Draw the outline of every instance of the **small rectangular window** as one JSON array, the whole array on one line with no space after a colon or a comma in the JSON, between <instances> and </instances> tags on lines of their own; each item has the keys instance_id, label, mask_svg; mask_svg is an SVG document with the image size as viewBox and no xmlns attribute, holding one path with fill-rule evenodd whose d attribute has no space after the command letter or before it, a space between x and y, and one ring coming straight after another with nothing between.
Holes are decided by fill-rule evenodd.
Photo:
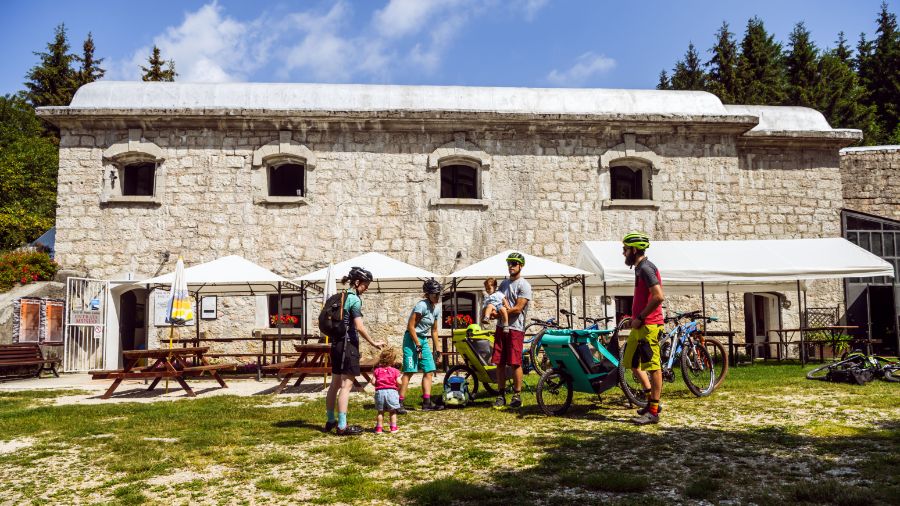
<instances>
[{"instance_id":1,"label":"small rectangular window","mask_svg":"<svg viewBox=\"0 0 900 506\"><path fill-rule=\"evenodd\" d=\"M478 199L477 186L477 169L466 165L448 165L441 167L441 198L474 199Z\"/></svg>"},{"instance_id":2,"label":"small rectangular window","mask_svg":"<svg viewBox=\"0 0 900 506\"><path fill-rule=\"evenodd\" d=\"M268 180L269 196L288 197L300 197L304 196L304 166L300 164L288 163L268 167Z\"/></svg>"},{"instance_id":3,"label":"small rectangular window","mask_svg":"<svg viewBox=\"0 0 900 506\"><path fill-rule=\"evenodd\" d=\"M283 295L281 298L281 315L286 324L289 319L284 316L292 316L296 318L296 322L293 327L302 327L302 296L298 295ZM269 327L274 328L278 322L276 321L279 313L278 308L278 295L269 295L268 299L269 315Z\"/></svg>"},{"instance_id":4,"label":"small rectangular window","mask_svg":"<svg viewBox=\"0 0 900 506\"><path fill-rule=\"evenodd\" d=\"M616 200L643 199L643 171L640 169L633 169L629 167L620 166L610 168L611 182L611 193L612 199Z\"/></svg>"},{"instance_id":5,"label":"small rectangular window","mask_svg":"<svg viewBox=\"0 0 900 506\"><path fill-rule=\"evenodd\" d=\"M144 162L146 163L135 163L126 165L122 171L123 176L122 189L122 194L126 196L154 196L154 183L156 164L154 163Z\"/></svg>"},{"instance_id":6,"label":"small rectangular window","mask_svg":"<svg viewBox=\"0 0 900 506\"><path fill-rule=\"evenodd\" d=\"M457 310L455 314L453 308L453 298L452 294L447 294L442 296L442 310L443 320L441 324L441 328L446 329L452 328L452 315L457 314L456 324L456 328L465 328L469 324L478 322L478 308L476 306L476 294L467 292L457 292Z\"/></svg>"},{"instance_id":7,"label":"small rectangular window","mask_svg":"<svg viewBox=\"0 0 900 506\"><path fill-rule=\"evenodd\" d=\"M41 305L40 300L21 299L20 304L20 315L19 342L38 342L40 339L40 319Z\"/></svg>"}]
</instances>

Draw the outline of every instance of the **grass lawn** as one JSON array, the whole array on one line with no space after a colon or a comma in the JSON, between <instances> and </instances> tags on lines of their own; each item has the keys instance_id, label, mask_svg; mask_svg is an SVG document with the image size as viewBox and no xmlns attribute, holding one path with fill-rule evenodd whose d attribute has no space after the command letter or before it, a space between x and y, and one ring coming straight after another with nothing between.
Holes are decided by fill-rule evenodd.
<instances>
[{"instance_id":1,"label":"grass lawn","mask_svg":"<svg viewBox=\"0 0 900 506\"><path fill-rule=\"evenodd\" d=\"M680 382L665 385L661 424L640 428L626 423L634 411L625 408L618 389L602 397L578 395L567 417L547 418L536 407L533 395L525 395L522 410L493 410L486 396L467 408L434 413L416 411L400 418L400 433L343 438L321 433L325 401L269 396L240 397L222 396L172 402L54 406L54 398L71 392L0 392L0 445L28 445L0 454L0 503L235 504L357 503L404 504L588 504L598 502L644 504L706 501L710 503L900 504L900 384L876 382L861 387L808 381L797 365L760 365L732 369L723 387L708 399L694 398ZM350 422L373 426L372 397L358 393L353 399Z\"/></svg>"}]
</instances>

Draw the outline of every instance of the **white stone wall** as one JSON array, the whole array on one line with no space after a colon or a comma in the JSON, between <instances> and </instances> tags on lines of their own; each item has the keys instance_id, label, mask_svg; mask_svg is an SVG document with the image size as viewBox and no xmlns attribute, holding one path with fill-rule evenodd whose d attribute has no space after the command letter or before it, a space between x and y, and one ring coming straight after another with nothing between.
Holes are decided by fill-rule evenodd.
<instances>
[{"instance_id":1,"label":"white stone wall","mask_svg":"<svg viewBox=\"0 0 900 506\"><path fill-rule=\"evenodd\" d=\"M161 147L166 182L160 205L99 202L110 166L100 156L105 148L129 138L128 128L104 129L87 126L62 129L57 224L57 258L64 267L81 270L94 277L113 277L131 271L137 279L173 269L177 254L189 265L231 254L241 255L287 277L296 277L328 263L375 250L435 272L447 273L509 247L573 265L581 241L617 239L629 229L643 229L657 240L831 237L840 235L841 181L836 147L751 145L729 133L694 132L684 127L636 134L635 141L658 154L659 172L652 181L659 209L604 209L601 202L609 198L609 177L597 161L606 150L623 142L624 132L608 127L556 133L535 128L486 126L465 132L439 131L422 122L417 131L391 131L385 125L345 123L291 131L290 140L309 149L316 157L316 167L309 172L307 203L280 205L254 203L260 189L254 187L253 152L280 137L278 129L229 130L172 125L161 119L156 127L139 131L143 141ZM439 193L440 174L427 163L433 152L449 145L477 146L492 158L490 167L481 174L487 208L431 205ZM365 298L367 322L376 335L398 341L415 296L370 296ZM255 307L251 300L220 299L220 320L203 324L210 337L250 335ZM809 295L811 307L842 300L838 284L826 284ZM556 305L549 292L543 292L529 316L550 316ZM743 334L742 297L733 294L734 329ZM174 253L167 265L160 263L164 250Z\"/></svg>"}]
</instances>

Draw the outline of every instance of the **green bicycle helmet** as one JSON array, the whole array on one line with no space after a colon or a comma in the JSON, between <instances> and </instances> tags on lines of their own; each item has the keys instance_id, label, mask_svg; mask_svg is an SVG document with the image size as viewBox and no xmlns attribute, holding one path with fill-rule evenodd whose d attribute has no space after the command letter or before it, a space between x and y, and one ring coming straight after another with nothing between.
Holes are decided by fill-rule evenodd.
<instances>
[{"instance_id":1,"label":"green bicycle helmet","mask_svg":"<svg viewBox=\"0 0 900 506\"><path fill-rule=\"evenodd\" d=\"M523 266L525 265L525 257L521 253L513 251L509 254L506 259L506 263L512 262L516 262Z\"/></svg>"},{"instance_id":2,"label":"green bicycle helmet","mask_svg":"<svg viewBox=\"0 0 900 506\"><path fill-rule=\"evenodd\" d=\"M648 249L650 245L650 240L646 233L637 231L633 231L628 233L623 237L622 241L625 246L633 247L642 250Z\"/></svg>"}]
</instances>

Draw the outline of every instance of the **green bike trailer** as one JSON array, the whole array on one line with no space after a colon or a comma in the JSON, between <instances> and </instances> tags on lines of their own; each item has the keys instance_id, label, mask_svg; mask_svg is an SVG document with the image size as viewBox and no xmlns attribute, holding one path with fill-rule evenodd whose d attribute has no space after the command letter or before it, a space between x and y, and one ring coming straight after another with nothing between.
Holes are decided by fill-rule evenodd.
<instances>
[{"instance_id":1,"label":"green bike trailer","mask_svg":"<svg viewBox=\"0 0 900 506\"><path fill-rule=\"evenodd\" d=\"M467 383L470 400L474 399L481 384L490 395L497 395L497 390L492 386L497 384L496 373L496 366L491 363L494 339L494 332L490 330L484 330L476 323L464 329L455 329L452 334L452 342L455 349L462 358L464 363L452 366L445 375L444 386L445 390L450 387L449 380L454 377L463 377ZM507 370L507 377L512 377L512 370Z\"/></svg>"},{"instance_id":2,"label":"green bike trailer","mask_svg":"<svg viewBox=\"0 0 900 506\"><path fill-rule=\"evenodd\" d=\"M617 385L619 377L618 370L619 359L606 348L618 350L618 336L610 330L602 329L548 329L541 340L544 351L553 369L571 377L573 387L575 391L599 394ZM602 344L602 337L613 333L612 337L607 345Z\"/></svg>"}]
</instances>

